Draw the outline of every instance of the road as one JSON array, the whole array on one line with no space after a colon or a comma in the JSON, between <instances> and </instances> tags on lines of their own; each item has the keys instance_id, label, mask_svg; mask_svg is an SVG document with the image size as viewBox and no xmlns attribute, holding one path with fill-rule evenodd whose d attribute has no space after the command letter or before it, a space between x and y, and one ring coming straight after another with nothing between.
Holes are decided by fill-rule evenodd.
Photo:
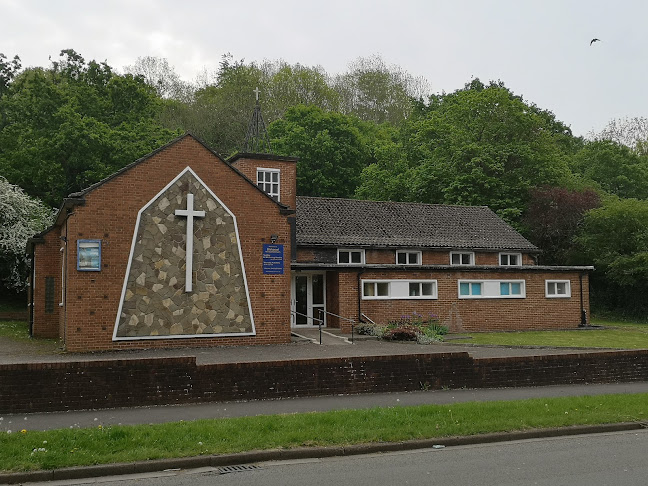
<instances>
[{"instance_id":1,"label":"road","mask_svg":"<svg viewBox=\"0 0 648 486\"><path fill-rule=\"evenodd\" d=\"M48 486L88 484L100 484L104 486L204 486L208 485L249 486L318 486L347 484L357 486L428 485L461 486L477 484L481 486L524 486L528 485L551 486L626 486L645 485L648 480L648 430L528 440L359 456L262 463L255 469L226 473L213 468L188 471L173 471L120 478L110 478L42 483Z\"/></svg>"}]
</instances>

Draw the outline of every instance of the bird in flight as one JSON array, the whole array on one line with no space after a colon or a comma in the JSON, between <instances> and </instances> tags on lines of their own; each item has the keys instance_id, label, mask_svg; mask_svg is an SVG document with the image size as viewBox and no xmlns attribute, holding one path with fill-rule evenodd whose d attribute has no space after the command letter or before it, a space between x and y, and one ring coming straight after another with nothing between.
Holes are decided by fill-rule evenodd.
<instances>
[{"instance_id":1,"label":"bird in flight","mask_svg":"<svg viewBox=\"0 0 648 486\"><path fill-rule=\"evenodd\" d=\"M593 38L590 43L590 47L594 42L598 42L596 41L600 42L600 39L596 38Z\"/></svg>"}]
</instances>

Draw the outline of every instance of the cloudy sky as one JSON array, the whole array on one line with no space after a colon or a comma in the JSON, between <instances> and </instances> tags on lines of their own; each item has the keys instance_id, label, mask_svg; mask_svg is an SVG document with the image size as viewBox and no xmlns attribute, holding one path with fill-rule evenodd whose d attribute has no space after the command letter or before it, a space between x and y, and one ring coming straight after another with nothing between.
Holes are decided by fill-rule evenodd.
<instances>
[{"instance_id":1,"label":"cloudy sky","mask_svg":"<svg viewBox=\"0 0 648 486\"><path fill-rule=\"evenodd\" d=\"M578 135L603 129L611 119L648 115L648 97L645 93L648 79L648 27L648 2L640 0L508 0L333 0L321 1L299 0L189 0L181 1L159 0L0 0L0 52L9 57L20 55L24 66L47 66L49 56L56 58L61 49L72 48L89 60L105 61L119 70L142 56L165 57L182 78L192 82L200 71L216 69L222 55L229 52L236 58L248 61L277 60L322 67L329 73L343 72L355 58L380 55L387 64L396 64L413 75L426 78L434 92L454 91L473 78L502 80L511 90L544 109L551 110ZM590 47L591 38L602 39Z\"/></svg>"}]
</instances>

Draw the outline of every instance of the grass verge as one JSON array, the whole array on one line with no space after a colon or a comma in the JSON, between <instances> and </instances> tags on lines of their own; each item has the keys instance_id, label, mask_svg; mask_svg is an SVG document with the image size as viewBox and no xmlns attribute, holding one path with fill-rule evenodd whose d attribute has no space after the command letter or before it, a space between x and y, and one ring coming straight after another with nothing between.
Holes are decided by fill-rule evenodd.
<instances>
[{"instance_id":1,"label":"grass verge","mask_svg":"<svg viewBox=\"0 0 648 486\"><path fill-rule=\"evenodd\" d=\"M16 340L23 341L27 341L30 339L29 332L29 327L27 322L23 321L0 321L0 337L7 337Z\"/></svg>"},{"instance_id":2,"label":"grass verge","mask_svg":"<svg viewBox=\"0 0 648 486\"><path fill-rule=\"evenodd\" d=\"M592 324L605 326L605 329L582 330L499 332L471 333L466 335L471 338L466 340L453 340L453 344L465 342L475 344L517 346L538 346L588 348L641 349L648 349L648 324L638 324L598 319L593 319Z\"/></svg>"},{"instance_id":3,"label":"grass verge","mask_svg":"<svg viewBox=\"0 0 648 486\"><path fill-rule=\"evenodd\" d=\"M240 452L244 451L307 446L327 446L469 435L575 425L587 425L647 420L648 394L589 396L498 402L476 402L447 405L431 405L284 415L262 416L172 423L155 425L97 427L89 429L64 429L49 431L15 431L0 434L0 468L5 471L33 470L168 458Z\"/></svg>"}]
</instances>

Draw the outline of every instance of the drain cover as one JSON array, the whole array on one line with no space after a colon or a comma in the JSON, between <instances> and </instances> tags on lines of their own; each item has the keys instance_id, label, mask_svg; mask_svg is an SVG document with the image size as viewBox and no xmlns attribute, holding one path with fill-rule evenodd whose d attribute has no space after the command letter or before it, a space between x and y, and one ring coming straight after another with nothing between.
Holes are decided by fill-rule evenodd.
<instances>
[{"instance_id":1,"label":"drain cover","mask_svg":"<svg viewBox=\"0 0 648 486\"><path fill-rule=\"evenodd\" d=\"M258 466L254 465L236 465L232 466L226 466L218 468L219 474L226 474L231 473L248 471L262 469Z\"/></svg>"}]
</instances>

